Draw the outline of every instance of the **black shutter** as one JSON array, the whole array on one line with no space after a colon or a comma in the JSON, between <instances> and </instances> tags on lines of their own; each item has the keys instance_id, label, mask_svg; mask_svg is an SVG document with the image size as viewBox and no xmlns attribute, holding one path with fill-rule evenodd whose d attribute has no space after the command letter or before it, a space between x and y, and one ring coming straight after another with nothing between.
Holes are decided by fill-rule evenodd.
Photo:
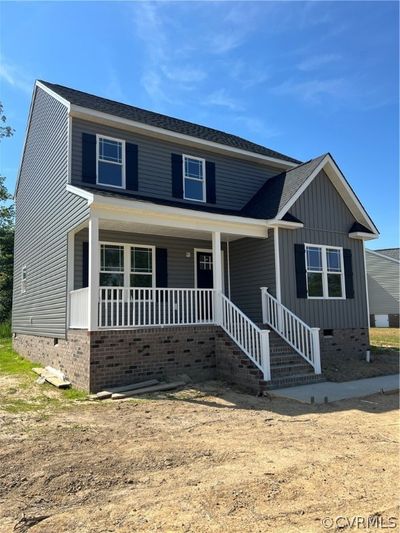
<instances>
[{"instance_id":1,"label":"black shutter","mask_svg":"<svg viewBox=\"0 0 400 533\"><path fill-rule=\"evenodd\" d=\"M216 193L215 172L215 163L206 160L206 201L209 203L216 203Z\"/></svg>"},{"instance_id":2,"label":"black shutter","mask_svg":"<svg viewBox=\"0 0 400 533\"><path fill-rule=\"evenodd\" d=\"M307 298L307 287L306 276L305 253L305 248L304 244L294 244L296 281L297 294L297 298Z\"/></svg>"},{"instance_id":3,"label":"black shutter","mask_svg":"<svg viewBox=\"0 0 400 533\"><path fill-rule=\"evenodd\" d=\"M159 287L164 288L168 287L168 250L164 248L156 248L156 286Z\"/></svg>"},{"instance_id":4,"label":"black shutter","mask_svg":"<svg viewBox=\"0 0 400 533\"><path fill-rule=\"evenodd\" d=\"M89 286L89 282L88 284L89 278L89 251L88 242L83 242L82 245L82 288L85 288Z\"/></svg>"},{"instance_id":5,"label":"black shutter","mask_svg":"<svg viewBox=\"0 0 400 533\"><path fill-rule=\"evenodd\" d=\"M346 298L350 299L354 299L354 285L353 280L352 257L352 253L350 249L343 249L344 271L345 278L345 282Z\"/></svg>"},{"instance_id":6,"label":"black shutter","mask_svg":"<svg viewBox=\"0 0 400 533\"><path fill-rule=\"evenodd\" d=\"M183 198L183 174L182 159L182 155L178 154L171 154L171 162L172 184L172 196L176 198Z\"/></svg>"},{"instance_id":7,"label":"black shutter","mask_svg":"<svg viewBox=\"0 0 400 533\"><path fill-rule=\"evenodd\" d=\"M92 134L82 133L82 181L87 183L96 184L96 136Z\"/></svg>"},{"instance_id":8,"label":"black shutter","mask_svg":"<svg viewBox=\"0 0 400 533\"><path fill-rule=\"evenodd\" d=\"M130 143L126 143L125 147L126 155L126 189L135 191L138 190L138 146Z\"/></svg>"}]
</instances>

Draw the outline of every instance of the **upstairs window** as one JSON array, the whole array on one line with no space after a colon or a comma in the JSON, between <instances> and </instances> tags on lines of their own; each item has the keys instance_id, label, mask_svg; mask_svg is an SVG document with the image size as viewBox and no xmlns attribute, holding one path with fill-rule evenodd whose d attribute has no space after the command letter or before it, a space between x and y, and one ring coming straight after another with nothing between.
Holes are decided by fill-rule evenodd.
<instances>
[{"instance_id":1,"label":"upstairs window","mask_svg":"<svg viewBox=\"0 0 400 533\"><path fill-rule=\"evenodd\" d=\"M125 188L125 142L120 140L107 137L97 136L97 183L103 185L122 188Z\"/></svg>"},{"instance_id":2,"label":"upstairs window","mask_svg":"<svg viewBox=\"0 0 400 533\"><path fill-rule=\"evenodd\" d=\"M202 202L206 201L205 167L205 160L200 158L184 155L183 158L183 185L184 199Z\"/></svg>"},{"instance_id":3,"label":"upstairs window","mask_svg":"<svg viewBox=\"0 0 400 533\"><path fill-rule=\"evenodd\" d=\"M310 245L306 245L305 249L306 255L307 287L308 298L333 299L341 299L345 297L344 283L343 252L342 248L325 246Z\"/></svg>"}]
</instances>

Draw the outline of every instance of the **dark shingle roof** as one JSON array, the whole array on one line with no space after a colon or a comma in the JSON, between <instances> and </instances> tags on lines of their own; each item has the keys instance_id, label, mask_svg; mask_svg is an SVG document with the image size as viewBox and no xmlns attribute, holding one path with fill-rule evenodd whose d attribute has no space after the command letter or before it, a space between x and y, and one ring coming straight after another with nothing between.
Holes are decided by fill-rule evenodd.
<instances>
[{"instance_id":1,"label":"dark shingle roof","mask_svg":"<svg viewBox=\"0 0 400 533\"><path fill-rule=\"evenodd\" d=\"M266 182L246 205L242 210L242 215L247 217L269 219L275 218L280 211L295 194L321 162L327 154L323 154L317 158L311 160L279 174L267 180Z\"/></svg>"},{"instance_id":2,"label":"dark shingle roof","mask_svg":"<svg viewBox=\"0 0 400 533\"><path fill-rule=\"evenodd\" d=\"M384 255L390 258L395 259L399 261L400 259L400 248L392 248L388 249L379 249L374 251L378 253Z\"/></svg>"},{"instance_id":3,"label":"dark shingle roof","mask_svg":"<svg viewBox=\"0 0 400 533\"><path fill-rule=\"evenodd\" d=\"M213 142L231 147L293 163L300 163L300 161L232 134L227 133L207 127L199 125L183 120L164 115L83 92L74 89L40 80L41 83L68 101L72 104L105 113L152 126L187 135L204 140Z\"/></svg>"}]
</instances>

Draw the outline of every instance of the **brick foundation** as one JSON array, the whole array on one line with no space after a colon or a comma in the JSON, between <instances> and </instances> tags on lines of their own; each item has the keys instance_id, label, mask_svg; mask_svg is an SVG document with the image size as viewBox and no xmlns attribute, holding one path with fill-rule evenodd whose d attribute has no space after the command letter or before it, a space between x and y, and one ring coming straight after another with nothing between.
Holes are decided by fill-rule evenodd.
<instances>
[{"instance_id":1,"label":"brick foundation","mask_svg":"<svg viewBox=\"0 0 400 533\"><path fill-rule=\"evenodd\" d=\"M332 362L338 363L342 357L346 359L353 358L357 359L365 358L365 353L369 348L369 332L367 328L350 328L348 329L341 329L333 330L333 335L330 337L324 337L322 329L320 333L321 361L323 371L324 364L329 364Z\"/></svg>"},{"instance_id":2,"label":"brick foundation","mask_svg":"<svg viewBox=\"0 0 400 533\"><path fill-rule=\"evenodd\" d=\"M77 387L85 390L89 390L90 380L90 368L89 364L90 350L89 336L87 331L71 330L68 334L68 339L58 339L58 344L54 346L54 339L47 337L17 334L13 339L13 347L19 354L35 362L37 362L45 366L51 366L64 372L73 384Z\"/></svg>"},{"instance_id":3,"label":"brick foundation","mask_svg":"<svg viewBox=\"0 0 400 533\"><path fill-rule=\"evenodd\" d=\"M90 337L91 361L91 370L90 389L97 392L105 387L122 385L154 378L170 378L184 373L190 376L193 380L198 381L215 378L215 342L216 328L212 326L180 326L182 327L153 328L134 330L110 331L102 331L92 332Z\"/></svg>"}]
</instances>

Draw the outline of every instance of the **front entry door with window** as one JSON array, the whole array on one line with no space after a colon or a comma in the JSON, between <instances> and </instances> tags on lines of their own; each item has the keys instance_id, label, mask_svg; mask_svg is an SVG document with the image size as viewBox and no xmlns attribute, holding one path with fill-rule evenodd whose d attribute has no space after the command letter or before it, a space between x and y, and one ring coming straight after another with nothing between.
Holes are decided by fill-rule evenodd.
<instances>
[{"instance_id":1,"label":"front entry door with window","mask_svg":"<svg viewBox=\"0 0 400 533\"><path fill-rule=\"evenodd\" d=\"M197 251L196 254L197 283L197 288L213 288L213 262L212 253L208 252Z\"/></svg>"}]
</instances>

